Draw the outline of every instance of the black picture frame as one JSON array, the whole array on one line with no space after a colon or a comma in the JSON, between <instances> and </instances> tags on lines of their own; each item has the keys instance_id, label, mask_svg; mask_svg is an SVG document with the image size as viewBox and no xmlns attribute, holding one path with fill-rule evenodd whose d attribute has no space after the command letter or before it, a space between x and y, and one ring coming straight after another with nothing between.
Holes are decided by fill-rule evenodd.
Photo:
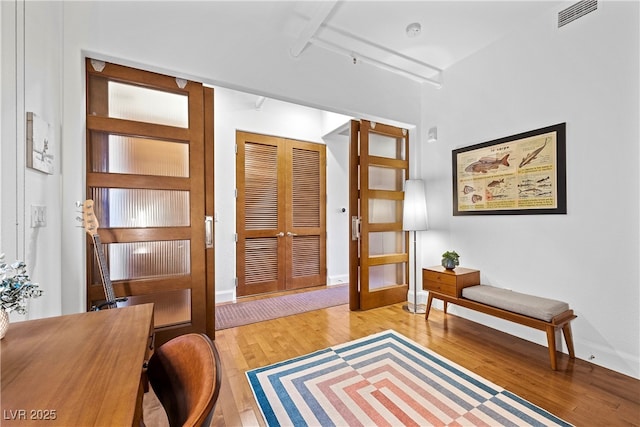
<instances>
[{"instance_id":1,"label":"black picture frame","mask_svg":"<svg viewBox=\"0 0 640 427\"><path fill-rule=\"evenodd\" d=\"M566 122L553 125L458 149L452 151L453 198L453 216L476 215L567 214L566 195Z\"/></svg>"}]
</instances>

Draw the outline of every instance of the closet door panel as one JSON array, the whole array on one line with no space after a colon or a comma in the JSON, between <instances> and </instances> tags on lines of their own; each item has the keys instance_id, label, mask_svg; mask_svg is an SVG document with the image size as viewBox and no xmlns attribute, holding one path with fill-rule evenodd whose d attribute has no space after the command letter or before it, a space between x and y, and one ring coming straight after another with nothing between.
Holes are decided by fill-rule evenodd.
<instances>
[{"instance_id":1,"label":"closet door panel","mask_svg":"<svg viewBox=\"0 0 640 427\"><path fill-rule=\"evenodd\" d=\"M245 296L282 290L285 286L285 271L282 262L286 251L284 215L281 208L284 204L284 181L280 170L284 162L283 151L276 139L269 137L242 132L237 132L236 138L238 155L236 173L237 193L237 244L236 249L238 285L237 296Z\"/></svg>"},{"instance_id":2,"label":"closet door panel","mask_svg":"<svg viewBox=\"0 0 640 427\"><path fill-rule=\"evenodd\" d=\"M326 283L326 190L325 186L326 178L326 151L324 145L288 140L287 146L290 169L287 192L291 201L290 207L287 211L287 237L288 241L287 272L286 288L291 289L321 285Z\"/></svg>"}]
</instances>

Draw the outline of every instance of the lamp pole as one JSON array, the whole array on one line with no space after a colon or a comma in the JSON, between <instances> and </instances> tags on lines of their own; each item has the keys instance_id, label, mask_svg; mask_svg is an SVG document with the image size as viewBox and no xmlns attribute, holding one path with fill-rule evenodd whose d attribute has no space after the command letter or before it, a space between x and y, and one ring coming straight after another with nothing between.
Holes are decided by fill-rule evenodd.
<instances>
[{"instance_id":1,"label":"lamp pole","mask_svg":"<svg viewBox=\"0 0 640 427\"><path fill-rule=\"evenodd\" d=\"M406 310L416 314L417 312L417 235L417 230L427 230L427 219L426 200L424 186L424 181L415 179L410 179L405 181L405 190L403 208L403 230L413 232L413 258L414 264L413 268L414 272L413 289L413 294L414 305L413 310Z\"/></svg>"},{"instance_id":2,"label":"lamp pole","mask_svg":"<svg viewBox=\"0 0 640 427\"><path fill-rule=\"evenodd\" d=\"M417 231L413 229L413 242L414 264L413 268L414 272L414 281L413 292L414 300L413 313L417 315L417 252L416 237Z\"/></svg>"}]
</instances>

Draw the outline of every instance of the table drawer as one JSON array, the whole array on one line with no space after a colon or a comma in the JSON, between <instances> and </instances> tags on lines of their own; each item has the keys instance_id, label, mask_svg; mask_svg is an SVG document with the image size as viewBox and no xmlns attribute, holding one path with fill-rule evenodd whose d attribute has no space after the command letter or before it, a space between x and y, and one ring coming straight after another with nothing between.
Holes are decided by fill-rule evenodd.
<instances>
[{"instance_id":1,"label":"table drawer","mask_svg":"<svg viewBox=\"0 0 640 427\"><path fill-rule=\"evenodd\" d=\"M431 281L439 283L451 285L455 287L457 279L455 275L426 270L424 273L424 281Z\"/></svg>"},{"instance_id":2,"label":"table drawer","mask_svg":"<svg viewBox=\"0 0 640 427\"><path fill-rule=\"evenodd\" d=\"M427 280L423 282L424 286L423 286L426 290L443 294L455 297L457 292L455 283L453 284L447 283L440 281Z\"/></svg>"}]
</instances>

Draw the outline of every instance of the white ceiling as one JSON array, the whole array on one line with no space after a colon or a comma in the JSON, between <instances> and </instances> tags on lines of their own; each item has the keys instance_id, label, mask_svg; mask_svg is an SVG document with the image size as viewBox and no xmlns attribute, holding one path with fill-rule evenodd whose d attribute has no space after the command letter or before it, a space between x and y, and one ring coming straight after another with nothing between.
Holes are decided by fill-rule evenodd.
<instances>
[{"instance_id":1,"label":"white ceiling","mask_svg":"<svg viewBox=\"0 0 640 427\"><path fill-rule=\"evenodd\" d=\"M289 14L284 19L284 29L296 42L305 46L298 57L303 58L306 49L327 49L344 56L346 60L363 61L418 80L424 77L438 81L440 77L437 72L423 65L428 64L443 70L501 38L533 19L548 19L551 26L557 21L557 11L574 3L570 1L455 1L370 1L344 0L313 2L308 1L286 2L278 7L279 13ZM406 27L416 21L423 28L417 37L411 38L406 35Z\"/></svg>"}]
</instances>

